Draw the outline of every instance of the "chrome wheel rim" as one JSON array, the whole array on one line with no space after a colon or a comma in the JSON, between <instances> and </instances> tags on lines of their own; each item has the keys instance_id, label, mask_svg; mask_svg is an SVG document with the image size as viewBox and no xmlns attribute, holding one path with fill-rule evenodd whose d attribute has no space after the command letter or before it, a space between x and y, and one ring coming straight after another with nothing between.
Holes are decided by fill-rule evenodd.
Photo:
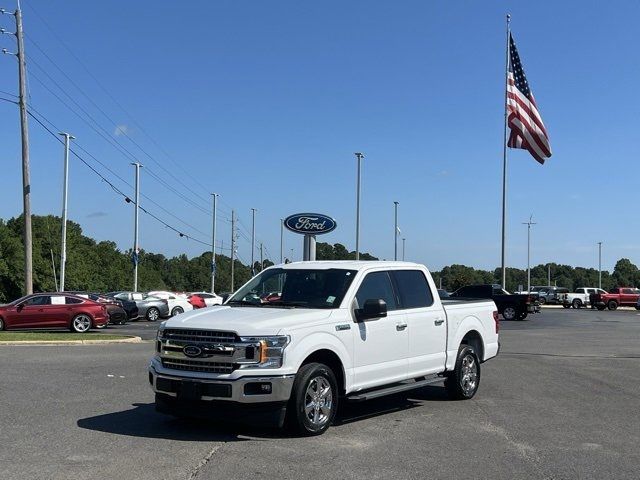
<instances>
[{"instance_id":1,"label":"chrome wheel rim","mask_svg":"<svg viewBox=\"0 0 640 480\"><path fill-rule=\"evenodd\" d=\"M158 319L159 313L154 307L153 309L149 310L148 315L149 320L154 321L155 321Z\"/></svg>"},{"instance_id":2,"label":"chrome wheel rim","mask_svg":"<svg viewBox=\"0 0 640 480\"><path fill-rule=\"evenodd\" d=\"M461 367L461 374L460 385L465 395L469 395L473 393L477 387L478 371L476 359L470 354L466 354L462 360Z\"/></svg>"},{"instance_id":3,"label":"chrome wheel rim","mask_svg":"<svg viewBox=\"0 0 640 480\"><path fill-rule=\"evenodd\" d=\"M173 310L173 315L177 315L182 313L185 311L180 307L175 307Z\"/></svg>"},{"instance_id":4,"label":"chrome wheel rim","mask_svg":"<svg viewBox=\"0 0 640 480\"><path fill-rule=\"evenodd\" d=\"M309 383L305 395L305 415L309 423L315 428L322 428L330 419L333 407L333 395L331 386L329 382L325 377L317 376L312 379Z\"/></svg>"},{"instance_id":5,"label":"chrome wheel rim","mask_svg":"<svg viewBox=\"0 0 640 480\"><path fill-rule=\"evenodd\" d=\"M91 325L91 320L88 316L83 314L84 315L79 315L74 318L73 323L74 329L78 332L85 332L90 329Z\"/></svg>"},{"instance_id":6,"label":"chrome wheel rim","mask_svg":"<svg viewBox=\"0 0 640 480\"><path fill-rule=\"evenodd\" d=\"M515 309L512 307L506 307L503 313L503 317L510 319L511 319L515 318L516 314Z\"/></svg>"}]
</instances>

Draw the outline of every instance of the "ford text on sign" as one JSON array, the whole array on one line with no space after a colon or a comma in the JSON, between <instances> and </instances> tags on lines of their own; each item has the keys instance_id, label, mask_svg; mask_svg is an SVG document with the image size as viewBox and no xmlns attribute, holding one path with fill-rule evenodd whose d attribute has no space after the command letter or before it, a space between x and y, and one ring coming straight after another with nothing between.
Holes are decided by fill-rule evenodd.
<instances>
[{"instance_id":1,"label":"ford text on sign","mask_svg":"<svg viewBox=\"0 0 640 480\"><path fill-rule=\"evenodd\" d=\"M287 217L284 222L287 229L293 232L297 233L313 235L328 233L334 230L337 225L335 220L323 214L309 213L305 213L301 214L297 214Z\"/></svg>"}]
</instances>

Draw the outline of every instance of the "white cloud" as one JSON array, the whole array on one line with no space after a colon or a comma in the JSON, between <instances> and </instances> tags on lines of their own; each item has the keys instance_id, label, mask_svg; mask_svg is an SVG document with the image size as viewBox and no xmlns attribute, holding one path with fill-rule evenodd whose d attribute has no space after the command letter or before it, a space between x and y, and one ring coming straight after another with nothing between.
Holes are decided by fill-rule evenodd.
<instances>
[{"instance_id":1,"label":"white cloud","mask_svg":"<svg viewBox=\"0 0 640 480\"><path fill-rule=\"evenodd\" d=\"M114 135L117 136L127 135L129 132L129 127L124 124L120 124L122 125L117 125L114 130Z\"/></svg>"}]
</instances>

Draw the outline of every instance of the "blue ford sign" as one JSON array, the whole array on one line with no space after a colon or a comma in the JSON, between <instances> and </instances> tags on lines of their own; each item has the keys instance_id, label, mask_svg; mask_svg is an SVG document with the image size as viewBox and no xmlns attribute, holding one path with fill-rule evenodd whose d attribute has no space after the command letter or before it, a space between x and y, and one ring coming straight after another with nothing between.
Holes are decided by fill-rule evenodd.
<instances>
[{"instance_id":1,"label":"blue ford sign","mask_svg":"<svg viewBox=\"0 0 640 480\"><path fill-rule=\"evenodd\" d=\"M302 234L315 235L328 233L334 230L337 225L335 220L328 216L322 214L312 213L302 213L289 216L284 220L284 224L287 229L293 232Z\"/></svg>"}]
</instances>

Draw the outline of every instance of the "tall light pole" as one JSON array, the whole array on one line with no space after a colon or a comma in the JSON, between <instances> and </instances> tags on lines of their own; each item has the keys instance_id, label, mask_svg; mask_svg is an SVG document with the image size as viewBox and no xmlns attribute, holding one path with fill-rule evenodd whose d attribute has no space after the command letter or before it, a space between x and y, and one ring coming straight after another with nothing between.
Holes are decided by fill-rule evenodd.
<instances>
[{"instance_id":1,"label":"tall light pole","mask_svg":"<svg viewBox=\"0 0 640 480\"><path fill-rule=\"evenodd\" d=\"M255 245L255 218L256 210L255 208L251 208L252 212L252 228L251 249L251 269L252 275L255 275L254 261Z\"/></svg>"},{"instance_id":2,"label":"tall light pole","mask_svg":"<svg viewBox=\"0 0 640 480\"><path fill-rule=\"evenodd\" d=\"M62 132L58 134L63 136L65 145L63 175L63 194L62 217L61 249L60 270L59 291L65 291L66 255L67 218L68 188L68 172L69 158L70 140L76 138L68 133Z\"/></svg>"},{"instance_id":3,"label":"tall light pole","mask_svg":"<svg viewBox=\"0 0 640 480\"><path fill-rule=\"evenodd\" d=\"M355 247L356 255L356 260L359 260L360 256L359 242L360 234L360 206L361 184L361 163L364 156L361 152L356 152L355 155L357 159L357 184L356 207L356 243Z\"/></svg>"},{"instance_id":4,"label":"tall light pole","mask_svg":"<svg viewBox=\"0 0 640 480\"><path fill-rule=\"evenodd\" d=\"M531 225L535 225L537 223L532 221L532 214L528 222L523 222L523 224L528 226L527 239L528 237L527 244L527 292L531 292L531 282L530 259L530 237Z\"/></svg>"},{"instance_id":5,"label":"tall light pole","mask_svg":"<svg viewBox=\"0 0 640 480\"><path fill-rule=\"evenodd\" d=\"M231 292L234 292L234 282L235 260L235 251L236 247L235 236L235 210L232 210L231 227Z\"/></svg>"},{"instance_id":6,"label":"tall light pole","mask_svg":"<svg viewBox=\"0 0 640 480\"><path fill-rule=\"evenodd\" d=\"M406 238L402 238L402 261L405 261L405 246Z\"/></svg>"},{"instance_id":7,"label":"tall light pole","mask_svg":"<svg viewBox=\"0 0 640 480\"><path fill-rule=\"evenodd\" d=\"M138 274L139 252L138 233L139 235L139 209L140 197L139 193L140 187L140 169L143 165L138 162L131 163L135 168L135 203L134 226L134 240L133 255L132 255L134 267L134 286L133 291L137 293L138 287Z\"/></svg>"},{"instance_id":8,"label":"tall light pole","mask_svg":"<svg viewBox=\"0 0 640 480\"><path fill-rule=\"evenodd\" d=\"M283 257L284 243L283 239L284 235L284 219L280 219L280 264L284 263L283 262Z\"/></svg>"},{"instance_id":9,"label":"tall light pole","mask_svg":"<svg viewBox=\"0 0 640 480\"><path fill-rule=\"evenodd\" d=\"M398 208L399 202L395 201L394 202L394 212L395 216L394 235L394 260L397 261L398 253Z\"/></svg>"},{"instance_id":10,"label":"tall light pole","mask_svg":"<svg viewBox=\"0 0 640 480\"><path fill-rule=\"evenodd\" d=\"M215 247L216 237L217 203L217 198L219 195L215 193L212 193L213 201L213 208L212 231L212 250L211 271L211 294L215 293L215 286L216 264L216 258Z\"/></svg>"},{"instance_id":11,"label":"tall light pole","mask_svg":"<svg viewBox=\"0 0 640 480\"><path fill-rule=\"evenodd\" d=\"M598 258L598 262L599 268L598 266L599 274L599 287L601 290L602 286L602 278L601 261L601 257L602 243L604 242L597 242L599 247Z\"/></svg>"}]
</instances>

